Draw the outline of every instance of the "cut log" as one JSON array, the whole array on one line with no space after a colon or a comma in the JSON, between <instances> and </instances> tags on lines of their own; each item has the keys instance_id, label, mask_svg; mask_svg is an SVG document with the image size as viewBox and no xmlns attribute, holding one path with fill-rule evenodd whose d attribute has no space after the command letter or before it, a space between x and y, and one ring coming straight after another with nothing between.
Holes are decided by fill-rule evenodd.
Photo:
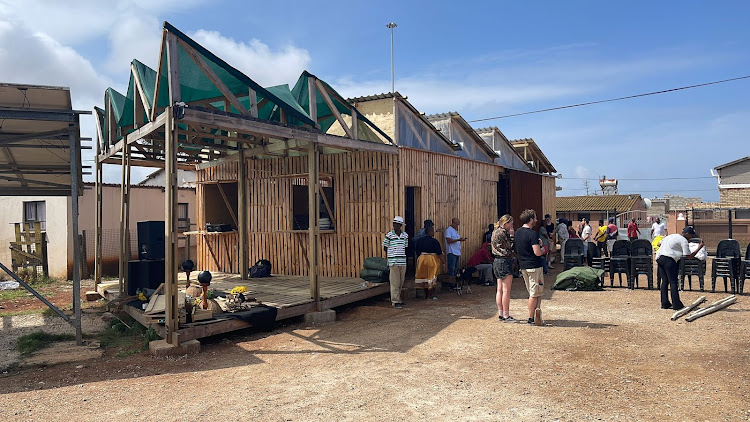
<instances>
[{"instance_id":1,"label":"cut log","mask_svg":"<svg viewBox=\"0 0 750 422\"><path fill-rule=\"evenodd\" d=\"M682 309L675 312L671 318L672 322L676 320L690 312L701 304L707 301L706 296L701 296L690 305Z\"/></svg>"},{"instance_id":2,"label":"cut log","mask_svg":"<svg viewBox=\"0 0 750 422\"><path fill-rule=\"evenodd\" d=\"M713 313L717 311L725 308L735 303L736 303L736 297L732 297L714 306L705 308L695 312L686 318L686 321L691 322L703 316Z\"/></svg>"}]
</instances>

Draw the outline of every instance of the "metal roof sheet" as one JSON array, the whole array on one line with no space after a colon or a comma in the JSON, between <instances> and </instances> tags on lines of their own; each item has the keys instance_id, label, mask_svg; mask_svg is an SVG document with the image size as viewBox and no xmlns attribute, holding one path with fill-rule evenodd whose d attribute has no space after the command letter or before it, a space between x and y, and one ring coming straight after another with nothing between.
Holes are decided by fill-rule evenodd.
<instances>
[{"instance_id":1,"label":"metal roof sheet","mask_svg":"<svg viewBox=\"0 0 750 422\"><path fill-rule=\"evenodd\" d=\"M626 211L631 210L641 198L641 194L630 194L626 195L610 195L588 196L556 197L556 209L558 212L579 211L605 211L609 210Z\"/></svg>"}]
</instances>

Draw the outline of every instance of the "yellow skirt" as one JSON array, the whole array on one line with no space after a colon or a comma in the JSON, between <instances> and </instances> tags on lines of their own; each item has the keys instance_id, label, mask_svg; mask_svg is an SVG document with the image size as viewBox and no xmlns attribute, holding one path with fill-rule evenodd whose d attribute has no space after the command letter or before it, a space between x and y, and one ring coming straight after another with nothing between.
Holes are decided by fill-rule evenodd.
<instances>
[{"instance_id":1,"label":"yellow skirt","mask_svg":"<svg viewBox=\"0 0 750 422\"><path fill-rule=\"evenodd\" d=\"M415 283L427 283L428 288L432 288L436 285L437 277L440 272L441 263L440 256L433 254L423 254L418 258L415 279Z\"/></svg>"}]
</instances>

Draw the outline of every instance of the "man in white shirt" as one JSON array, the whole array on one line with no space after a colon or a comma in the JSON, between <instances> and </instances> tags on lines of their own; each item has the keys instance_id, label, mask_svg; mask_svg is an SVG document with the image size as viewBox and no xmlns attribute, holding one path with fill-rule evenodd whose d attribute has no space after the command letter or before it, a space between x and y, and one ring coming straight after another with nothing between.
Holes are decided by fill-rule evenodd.
<instances>
[{"instance_id":1,"label":"man in white shirt","mask_svg":"<svg viewBox=\"0 0 750 422\"><path fill-rule=\"evenodd\" d=\"M445 230L446 252L448 271L450 276L455 276L458 268L458 263L461 253L461 242L466 241L466 238L460 236L457 230L460 224L460 220L457 218L452 218L451 225Z\"/></svg>"},{"instance_id":2,"label":"man in white shirt","mask_svg":"<svg viewBox=\"0 0 750 422\"><path fill-rule=\"evenodd\" d=\"M582 225L583 225L581 234L581 238L583 242L584 246L584 256L588 257L588 244L593 241L592 236L592 229L587 219L582 217Z\"/></svg>"},{"instance_id":3,"label":"man in white shirt","mask_svg":"<svg viewBox=\"0 0 750 422\"><path fill-rule=\"evenodd\" d=\"M658 217L657 217L652 225L651 233L651 237L652 241L656 236L667 236L667 231L666 224L661 222L660 218Z\"/></svg>"},{"instance_id":4,"label":"man in white shirt","mask_svg":"<svg viewBox=\"0 0 750 422\"><path fill-rule=\"evenodd\" d=\"M559 218L559 223L555 231L558 240L561 246L561 259L560 261L563 265L564 263L565 243L569 238L568 226L566 225L566 221L568 221L563 218Z\"/></svg>"},{"instance_id":5,"label":"man in white shirt","mask_svg":"<svg viewBox=\"0 0 750 422\"><path fill-rule=\"evenodd\" d=\"M683 229L682 234L675 234L667 236L661 241L656 257L658 266L657 270L659 275L662 280L661 287L661 308L678 310L683 308L684 306L679 297L678 286L678 282L679 260L683 257L691 259L699 252L704 245L702 241L694 252L690 252L689 240L697 235L692 226L688 226ZM668 294L669 289L671 292L672 303L670 305Z\"/></svg>"}]
</instances>

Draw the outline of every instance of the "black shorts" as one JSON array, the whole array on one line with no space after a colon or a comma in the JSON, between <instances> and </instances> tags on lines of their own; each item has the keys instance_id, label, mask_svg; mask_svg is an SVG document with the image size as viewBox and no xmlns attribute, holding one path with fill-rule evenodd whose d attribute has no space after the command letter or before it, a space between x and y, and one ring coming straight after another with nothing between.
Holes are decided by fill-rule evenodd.
<instances>
[{"instance_id":1,"label":"black shorts","mask_svg":"<svg viewBox=\"0 0 750 422\"><path fill-rule=\"evenodd\" d=\"M493 262L493 271L495 278L499 279L503 279L507 276L512 274L511 258L501 257L496 257Z\"/></svg>"}]
</instances>

